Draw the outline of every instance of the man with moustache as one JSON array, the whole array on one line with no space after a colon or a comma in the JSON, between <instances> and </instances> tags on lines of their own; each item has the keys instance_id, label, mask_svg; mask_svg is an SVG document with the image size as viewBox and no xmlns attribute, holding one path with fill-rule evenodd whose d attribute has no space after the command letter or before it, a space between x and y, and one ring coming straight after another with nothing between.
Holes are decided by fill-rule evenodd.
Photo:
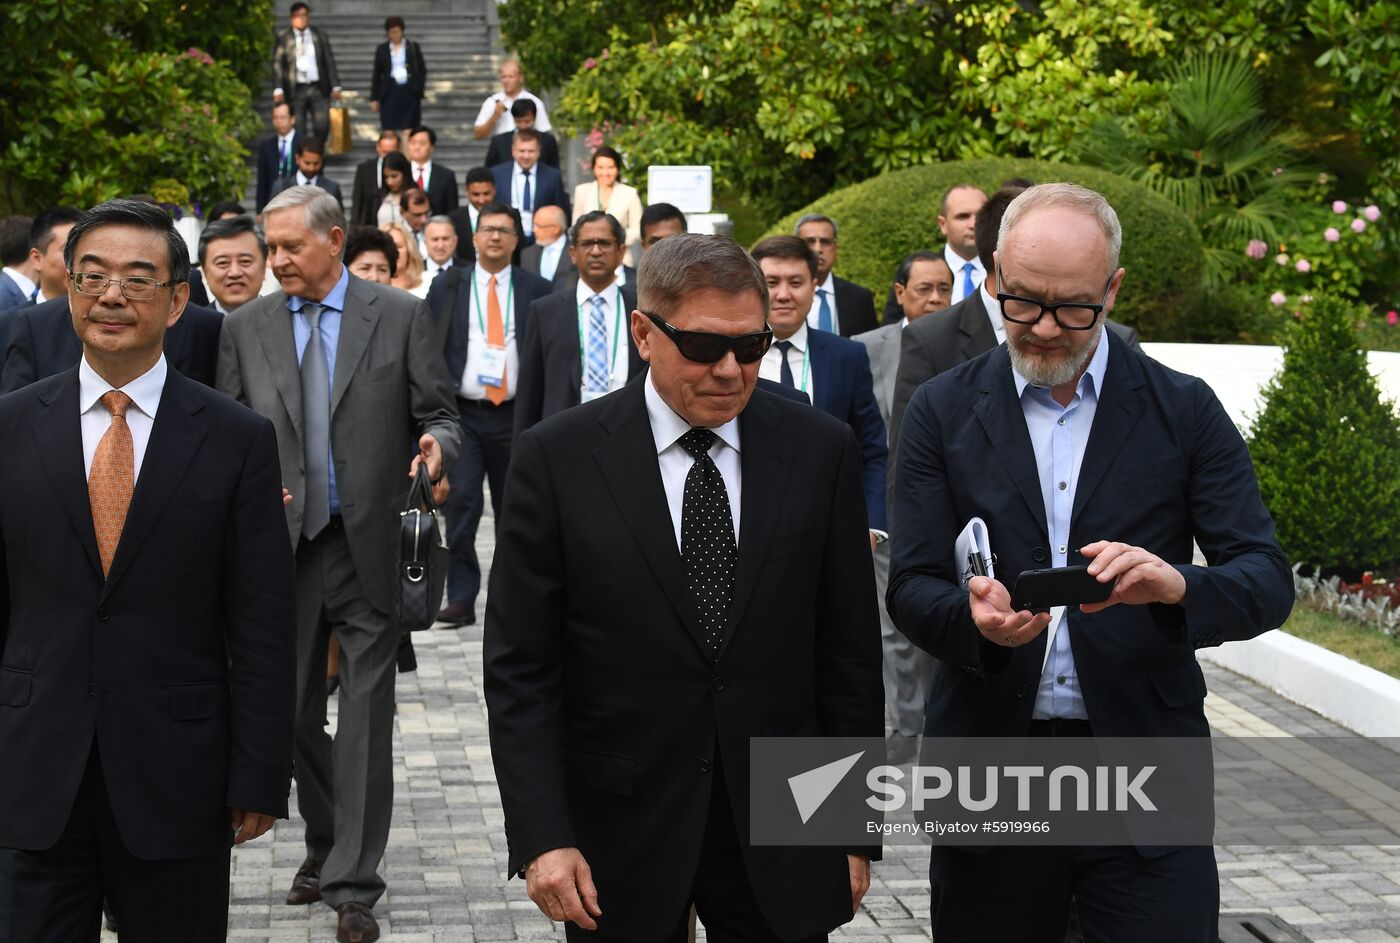
<instances>
[{"instance_id":1,"label":"man with moustache","mask_svg":"<svg viewBox=\"0 0 1400 943\"><path fill-rule=\"evenodd\" d=\"M210 223L200 236L199 255L206 283L213 298L213 309L225 315L259 296L266 273L267 248L251 216L236 216Z\"/></svg>"},{"instance_id":2,"label":"man with moustache","mask_svg":"<svg viewBox=\"0 0 1400 943\"><path fill-rule=\"evenodd\" d=\"M719 939L818 941L851 918L869 884L869 859L880 851L750 845L749 738L770 735L879 736L881 726L880 656L858 450L850 430L822 412L755 388L760 361L772 337L765 325L767 290L763 274L737 244L724 237L682 234L668 237L643 255L630 331L649 375L615 393L552 416L519 436L492 568L484 644L485 682L493 757L504 806L510 874L524 874L529 895L572 941L685 940L691 903L709 932Z\"/></svg>"},{"instance_id":3,"label":"man with moustache","mask_svg":"<svg viewBox=\"0 0 1400 943\"><path fill-rule=\"evenodd\" d=\"M1101 195L1069 183L1030 187L1010 204L1001 223L994 266L1007 343L926 383L915 393L904 420L893 492L894 541L888 603L898 629L941 661L927 710L926 737L1210 737L1202 702L1207 692L1195 650L1258 635L1283 623L1293 603L1293 577L1260 497L1248 450L1235 427L1205 382L1169 370L1102 328L1126 277L1118 262L1122 233L1117 215ZM1063 941L1072 901L1087 940L1216 943L1220 886L1212 847L998 847L971 850L935 844L930 862L936 939ZM1043 613L1012 612L1005 578L1025 570L1078 564L1103 583L1117 580L1107 601ZM953 559L954 540L972 516L986 522L1000 578L977 576L959 585L966 562ZM1209 565L1193 564L1193 542Z\"/></svg>"}]
</instances>

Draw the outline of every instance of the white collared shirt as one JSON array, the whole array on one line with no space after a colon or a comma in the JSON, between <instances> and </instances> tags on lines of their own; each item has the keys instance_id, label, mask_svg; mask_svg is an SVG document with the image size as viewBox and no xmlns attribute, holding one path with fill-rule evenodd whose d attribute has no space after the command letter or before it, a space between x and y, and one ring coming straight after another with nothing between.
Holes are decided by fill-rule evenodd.
<instances>
[{"instance_id":1,"label":"white collared shirt","mask_svg":"<svg viewBox=\"0 0 1400 943\"><path fill-rule=\"evenodd\" d=\"M985 278L986 272L979 258L967 260L960 257L949 245L945 245L944 252L944 257L953 275L953 288L950 304L954 304L964 299L968 294L965 290L965 267L969 264L973 265L972 277L975 284L980 285Z\"/></svg>"},{"instance_id":2,"label":"white collared shirt","mask_svg":"<svg viewBox=\"0 0 1400 943\"><path fill-rule=\"evenodd\" d=\"M481 400L487 398L487 389L479 380L483 350L486 345L485 330L490 274L478 264L472 267L472 286L459 286L459 290L473 290L470 307L469 332L466 364L459 382L458 395L467 399ZM513 299L511 289L512 267L508 265L496 277L496 294L500 305L505 332L506 400L514 399L519 369Z\"/></svg>"},{"instance_id":3,"label":"white collared shirt","mask_svg":"<svg viewBox=\"0 0 1400 943\"><path fill-rule=\"evenodd\" d=\"M531 205L528 209L523 206L525 176L527 172L517 163L513 163L511 181L511 205L520 211L521 219L526 237L531 236L533 231L533 210L538 208L539 164L537 163L528 170L531 194Z\"/></svg>"},{"instance_id":4,"label":"white collared shirt","mask_svg":"<svg viewBox=\"0 0 1400 943\"><path fill-rule=\"evenodd\" d=\"M680 437L690 430L691 426L665 402L654 386L654 373L649 373L645 381L644 394L649 419L657 451L659 467L678 549L681 549L681 527L685 479L695 460L679 443ZM714 431L717 436L708 453L720 472L725 484L737 544L739 539L742 475L739 419L736 417Z\"/></svg>"},{"instance_id":5,"label":"white collared shirt","mask_svg":"<svg viewBox=\"0 0 1400 943\"><path fill-rule=\"evenodd\" d=\"M814 381L809 361L808 326L804 323L786 340L792 343L792 348L787 351L788 362L796 389L806 393L812 403L816 402L814 394ZM777 346L777 338L760 361L759 377L781 384L781 360L783 353Z\"/></svg>"},{"instance_id":6,"label":"white collared shirt","mask_svg":"<svg viewBox=\"0 0 1400 943\"><path fill-rule=\"evenodd\" d=\"M4 275L10 278L23 293L27 299L35 295L37 287L36 283L18 270L9 266L5 266L2 271Z\"/></svg>"},{"instance_id":7,"label":"white collared shirt","mask_svg":"<svg viewBox=\"0 0 1400 943\"><path fill-rule=\"evenodd\" d=\"M163 353L150 370L118 390L131 398L132 406L128 408L126 419L133 443L133 482L138 481L167 375L167 364ZM79 391L80 423L86 475L90 473L96 450L111 424L112 415L100 398L114 388L91 367L84 354L79 367Z\"/></svg>"},{"instance_id":8,"label":"white collared shirt","mask_svg":"<svg viewBox=\"0 0 1400 943\"><path fill-rule=\"evenodd\" d=\"M522 89L516 98L510 98L502 90L498 90L484 100L474 124L480 126L493 116L497 100L503 102L508 106L496 119L491 132L492 136L515 130L516 124L509 107L520 98L527 98L536 104L536 112L535 129L542 133L549 132L552 128L544 102L531 92Z\"/></svg>"},{"instance_id":9,"label":"white collared shirt","mask_svg":"<svg viewBox=\"0 0 1400 943\"><path fill-rule=\"evenodd\" d=\"M225 316L231 313L231 309L225 308L219 299L211 294L212 307L215 311Z\"/></svg>"},{"instance_id":10,"label":"white collared shirt","mask_svg":"<svg viewBox=\"0 0 1400 943\"><path fill-rule=\"evenodd\" d=\"M563 254L567 246L568 239L562 235L549 245L542 246L540 260L540 276L547 280L552 280L557 270Z\"/></svg>"},{"instance_id":11,"label":"white collared shirt","mask_svg":"<svg viewBox=\"0 0 1400 943\"><path fill-rule=\"evenodd\" d=\"M301 52L296 61L296 79L299 83L314 84L319 81L319 71L315 51L315 39L312 30L309 26L303 30L293 30L295 38L300 39L301 45Z\"/></svg>"},{"instance_id":12,"label":"white collared shirt","mask_svg":"<svg viewBox=\"0 0 1400 943\"><path fill-rule=\"evenodd\" d=\"M313 178L308 178L299 168L294 175L298 186L308 186L315 185L313 182Z\"/></svg>"},{"instance_id":13,"label":"white collared shirt","mask_svg":"<svg viewBox=\"0 0 1400 943\"><path fill-rule=\"evenodd\" d=\"M1005 343L1007 338L1005 326L999 303L995 297L988 293L985 279L979 287L979 292L998 344Z\"/></svg>"},{"instance_id":14,"label":"white collared shirt","mask_svg":"<svg viewBox=\"0 0 1400 943\"><path fill-rule=\"evenodd\" d=\"M812 328L820 328L820 314L822 297L825 292L832 319L830 332L840 334L840 324L834 288L834 274L829 272L824 281L817 285L813 297L813 301L805 322Z\"/></svg>"},{"instance_id":15,"label":"white collared shirt","mask_svg":"<svg viewBox=\"0 0 1400 943\"><path fill-rule=\"evenodd\" d=\"M449 269L453 266L454 259L450 258L445 262L440 265L425 254L425 267L424 282L431 282L438 274Z\"/></svg>"},{"instance_id":16,"label":"white collared shirt","mask_svg":"<svg viewBox=\"0 0 1400 943\"><path fill-rule=\"evenodd\" d=\"M604 339L604 348L610 356L609 382L608 391L614 391L622 388L628 380L629 312L625 311L619 282L615 280L598 295L602 296L605 328ZM583 340L580 351L580 375L585 385L587 381L587 352L590 335L589 322L594 306L591 300L596 293L580 277L576 291L576 306L580 336Z\"/></svg>"}]
</instances>

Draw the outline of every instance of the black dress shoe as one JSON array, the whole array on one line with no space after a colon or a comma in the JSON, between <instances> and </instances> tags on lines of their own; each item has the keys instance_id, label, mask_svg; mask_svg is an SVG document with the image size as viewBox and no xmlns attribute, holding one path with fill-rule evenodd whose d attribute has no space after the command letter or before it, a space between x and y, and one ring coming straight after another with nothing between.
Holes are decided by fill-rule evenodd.
<instances>
[{"instance_id":1,"label":"black dress shoe","mask_svg":"<svg viewBox=\"0 0 1400 943\"><path fill-rule=\"evenodd\" d=\"M372 943L380 939L380 930L370 908L360 903L352 901L341 905L337 908L338 920L336 940L340 943Z\"/></svg>"},{"instance_id":2,"label":"black dress shoe","mask_svg":"<svg viewBox=\"0 0 1400 943\"><path fill-rule=\"evenodd\" d=\"M472 625L476 623L474 609L461 602L451 603L439 611L436 618L438 622L453 626Z\"/></svg>"},{"instance_id":3,"label":"black dress shoe","mask_svg":"<svg viewBox=\"0 0 1400 943\"><path fill-rule=\"evenodd\" d=\"M290 905L313 903L322 900L319 882L319 875L320 863L308 857L298 869L286 898L286 903Z\"/></svg>"}]
</instances>

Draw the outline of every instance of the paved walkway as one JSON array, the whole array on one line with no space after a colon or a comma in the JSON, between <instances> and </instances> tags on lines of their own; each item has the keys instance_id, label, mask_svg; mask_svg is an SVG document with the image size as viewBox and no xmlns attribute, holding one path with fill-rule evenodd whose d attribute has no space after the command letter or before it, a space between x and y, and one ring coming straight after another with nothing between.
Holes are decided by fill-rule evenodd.
<instances>
[{"instance_id":1,"label":"paved walkway","mask_svg":"<svg viewBox=\"0 0 1400 943\"><path fill-rule=\"evenodd\" d=\"M523 882L503 880L505 853L501 808L490 757L482 685L482 633L479 625L457 630L439 630L415 635L419 671L398 677L394 820L384 870L389 890L376 909L386 940L395 943L493 943L499 941L564 939L525 895ZM1229 819L1232 809L1281 822L1279 832L1298 825L1324 833L1366 819L1368 807L1400 811L1400 794L1377 777L1400 768L1400 757L1379 747L1359 759L1339 759L1323 740L1295 739L1349 737L1346 731L1222 669L1206 667L1211 723L1220 733L1282 737L1278 747L1290 749L1290 766L1335 800L1320 809L1316 799L1261 788L1249 779L1250 764L1221 768L1219 860L1223 911L1269 911L1291 923L1315 943L1378 943L1400 939L1400 845L1267 845L1270 838L1235 828ZM335 914L323 905L289 907L280 902L304 854L301 824L295 819L234 854L230 940L333 941ZM859 915L834 938L919 943L930 939L926 847L921 845L887 846ZM480 544L488 556L492 542L487 532Z\"/></svg>"}]
</instances>

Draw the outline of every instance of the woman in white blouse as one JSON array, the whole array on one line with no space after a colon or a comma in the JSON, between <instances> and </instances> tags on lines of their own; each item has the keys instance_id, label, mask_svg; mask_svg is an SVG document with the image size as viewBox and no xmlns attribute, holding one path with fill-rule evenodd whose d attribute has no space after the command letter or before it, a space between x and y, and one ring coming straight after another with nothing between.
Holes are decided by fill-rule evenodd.
<instances>
[{"instance_id":1,"label":"woman in white blouse","mask_svg":"<svg viewBox=\"0 0 1400 943\"><path fill-rule=\"evenodd\" d=\"M430 284L424 277L424 264L422 255L418 247L416 237L409 228L407 223L401 221L396 223L383 223L379 228L388 234L397 251L395 270L391 280L391 285L404 290L420 298L426 298Z\"/></svg>"},{"instance_id":2,"label":"woman in white blouse","mask_svg":"<svg viewBox=\"0 0 1400 943\"><path fill-rule=\"evenodd\" d=\"M597 210L605 211L621 223L627 234L627 264L636 265L639 257L640 225L643 208L638 192L635 188L619 181L623 165L621 156L614 148L604 145L597 148L592 159L593 181L581 184L575 189L573 197L573 212L575 217Z\"/></svg>"}]
</instances>

